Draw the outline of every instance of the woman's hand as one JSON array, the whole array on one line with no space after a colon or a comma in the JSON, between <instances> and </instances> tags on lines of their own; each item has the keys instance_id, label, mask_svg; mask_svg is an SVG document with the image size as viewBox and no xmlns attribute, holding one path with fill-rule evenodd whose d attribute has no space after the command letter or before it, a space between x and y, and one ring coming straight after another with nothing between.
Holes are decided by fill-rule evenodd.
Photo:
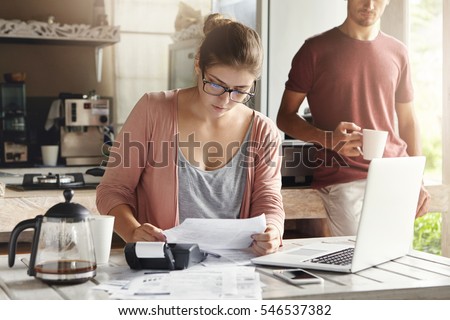
<instances>
[{"instance_id":1,"label":"woman's hand","mask_svg":"<svg viewBox=\"0 0 450 320\"><path fill-rule=\"evenodd\" d=\"M132 235L132 241L130 242L145 241L153 242L158 241L165 241L165 237L163 233L162 234L162 229L156 227L148 223L144 223L135 229Z\"/></svg>"},{"instance_id":2,"label":"woman's hand","mask_svg":"<svg viewBox=\"0 0 450 320\"><path fill-rule=\"evenodd\" d=\"M264 233L256 234L252 235L253 240L252 249L257 255L265 255L271 253L273 253L277 251L281 244L281 238L280 234L278 230L275 226L271 225L267 225L266 229L265 229Z\"/></svg>"}]
</instances>

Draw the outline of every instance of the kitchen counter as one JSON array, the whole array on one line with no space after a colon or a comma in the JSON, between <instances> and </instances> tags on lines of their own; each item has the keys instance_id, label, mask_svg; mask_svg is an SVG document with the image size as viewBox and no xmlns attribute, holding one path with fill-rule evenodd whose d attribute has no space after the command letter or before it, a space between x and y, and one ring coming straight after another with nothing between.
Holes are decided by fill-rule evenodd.
<instances>
[{"instance_id":1,"label":"kitchen counter","mask_svg":"<svg viewBox=\"0 0 450 320\"><path fill-rule=\"evenodd\" d=\"M16 191L6 188L6 184L15 184L19 185L22 184L24 174L50 174L48 173L57 174L80 173L84 173L93 166L83 166L81 167L43 167L21 168L0 168L0 197L9 198L22 197L25 193L21 191ZM26 191L26 196L28 197L39 196L58 193L61 190L46 190L44 191ZM84 174L83 176L85 183L98 183L101 177L96 177Z\"/></svg>"},{"instance_id":2,"label":"kitchen counter","mask_svg":"<svg viewBox=\"0 0 450 320\"><path fill-rule=\"evenodd\" d=\"M85 172L89 167L41 167L39 168L0 169L0 242L9 242L9 234L16 224L23 220L33 218L37 215L46 213L49 208L58 203L64 201L62 190L26 191L16 191L5 188L5 184L21 184L24 173L55 173ZM283 188L282 192L284 208L286 213L286 230L292 229L298 230L305 228L312 232L306 236L327 236L326 214L321 200L314 189L307 188ZM448 209L450 188L445 185L438 185L434 186L426 186L432 197L430 212L442 212L442 248L444 256L450 256L450 215ZM92 214L99 214L96 207L95 190L75 190L73 201L85 206ZM85 182L90 183L98 183L101 178L84 174ZM309 219L306 224L304 219Z\"/></svg>"},{"instance_id":3,"label":"kitchen counter","mask_svg":"<svg viewBox=\"0 0 450 320\"><path fill-rule=\"evenodd\" d=\"M81 172L84 173L89 167L42 167L38 168L0 169L0 205L2 209L0 216L1 220L0 227L0 242L9 242L9 234L16 224L23 220L33 218L37 215L46 213L49 208L58 203L64 201L62 190L18 191L12 190L4 186L7 184L21 184L25 173L38 173L47 174L50 172L54 174L59 173ZM287 220L291 222L287 227L297 228L296 222L299 219L309 219L316 229L323 229L321 222L325 222L326 215L322 203L320 199L313 189L306 188L284 188L282 192ZM75 190L73 201L85 206L92 214L99 214L95 202L95 190ZM84 175L85 182L90 183L98 183L101 177L94 177L90 175ZM320 230L317 235L326 235ZM306 228L311 228L311 225L305 224ZM24 241L30 240L25 237Z\"/></svg>"},{"instance_id":4,"label":"kitchen counter","mask_svg":"<svg viewBox=\"0 0 450 320\"><path fill-rule=\"evenodd\" d=\"M16 224L23 220L33 218L37 215L46 213L49 208L60 202L64 202L63 190L50 190L16 191L5 187L8 184L21 184L25 173L46 174L50 172L53 174L73 173L78 172L83 173L92 166L87 167L47 167L17 168L0 169L0 205L1 209L0 218L0 242L9 242L9 234ZM95 189L89 190L80 190L74 189L75 193L72 201L80 204L84 206L93 214L98 214L95 201ZM84 174L85 183L98 183L101 178ZM25 232L21 240L28 241L31 235Z\"/></svg>"}]
</instances>

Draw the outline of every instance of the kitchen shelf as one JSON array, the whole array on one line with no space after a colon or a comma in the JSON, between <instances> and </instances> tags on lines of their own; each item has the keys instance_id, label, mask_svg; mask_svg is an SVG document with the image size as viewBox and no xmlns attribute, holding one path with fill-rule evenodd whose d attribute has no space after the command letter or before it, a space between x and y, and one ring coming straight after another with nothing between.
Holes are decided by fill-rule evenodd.
<instances>
[{"instance_id":1,"label":"kitchen shelf","mask_svg":"<svg viewBox=\"0 0 450 320\"><path fill-rule=\"evenodd\" d=\"M101 82L102 61L103 47L115 44L120 41L120 28L117 26L93 26L82 24L70 24L49 23L38 21L30 21L26 22L18 20L8 20L0 19L0 43L21 44L58 45L69 45L90 46L95 47L96 70L97 82Z\"/></svg>"}]
</instances>

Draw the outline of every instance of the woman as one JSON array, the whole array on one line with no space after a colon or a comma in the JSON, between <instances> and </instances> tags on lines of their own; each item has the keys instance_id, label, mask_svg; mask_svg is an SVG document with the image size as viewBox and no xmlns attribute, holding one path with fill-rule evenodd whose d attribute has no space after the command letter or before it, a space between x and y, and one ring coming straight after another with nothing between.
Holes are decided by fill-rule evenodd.
<instances>
[{"instance_id":1,"label":"woman","mask_svg":"<svg viewBox=\"0 0 450 320\"><path fill-rule=\"evenodd\" d=\"M170 91L146 94L139 100L129 116L111 150L106 172L97 190L97 206L101 213L115 216L115 230L126 242L147 241L164 241L162 230L172 228L187 218L249 218L265 213L267 225L265 232L253 235L253 251L260 255L275 252L280 245L283 233L284 217L281 194L280 158L279 151L281 140L277 129L273 122L261 114L248 108L245 103L254 96L256 80L261 74L263 56L259 36L255 31L241 24L214 14L206 19L204 27L205 36L196 57L195 70L197 77L197 86Z\"/></svg>"}]
</instances>

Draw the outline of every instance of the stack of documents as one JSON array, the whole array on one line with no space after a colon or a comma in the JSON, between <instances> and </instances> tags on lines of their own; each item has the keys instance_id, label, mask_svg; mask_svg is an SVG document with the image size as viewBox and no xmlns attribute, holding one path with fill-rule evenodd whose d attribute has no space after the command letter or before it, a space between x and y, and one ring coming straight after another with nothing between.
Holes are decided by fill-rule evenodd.
<instances>
[{"instance_id":1,"label":"stack of documents","mask_svg":"<svg viewBox=\"0 0 450 320\"><path fill-rule=\"evenodd\" d=\"M254 267L236 266L237 267L211 268L194 268L181 271L163 272L152 271L136 277L131 280L113 281L101 284L94 289L99 290L107 291L112 299L172 299L176 300L189 299L208 299L212 300L221 299L262 299L262 294L260 278Z\"/></svg>"},{"instance_id":2,"label":"stack of documents","mask_svg":"<svg viewBox=\"0 0 450 320\"><path fill-rule=\"evenodd\" d=\"M262 294L260 278L254 266L247 266L255 256L250 247L253 241L252 235L264 232L266 225L265 214L249 219L187 219L180 225L164 231L168 243L197 243L200 248L208 253L207 259L201 263L188 269L175 271L155 270L143 270L136 272L132 270L123 270L115 280L108 281L97 286L94 290L106 291L112 299L236 299L262 299Z\"/></svg>"}]
</instances>

